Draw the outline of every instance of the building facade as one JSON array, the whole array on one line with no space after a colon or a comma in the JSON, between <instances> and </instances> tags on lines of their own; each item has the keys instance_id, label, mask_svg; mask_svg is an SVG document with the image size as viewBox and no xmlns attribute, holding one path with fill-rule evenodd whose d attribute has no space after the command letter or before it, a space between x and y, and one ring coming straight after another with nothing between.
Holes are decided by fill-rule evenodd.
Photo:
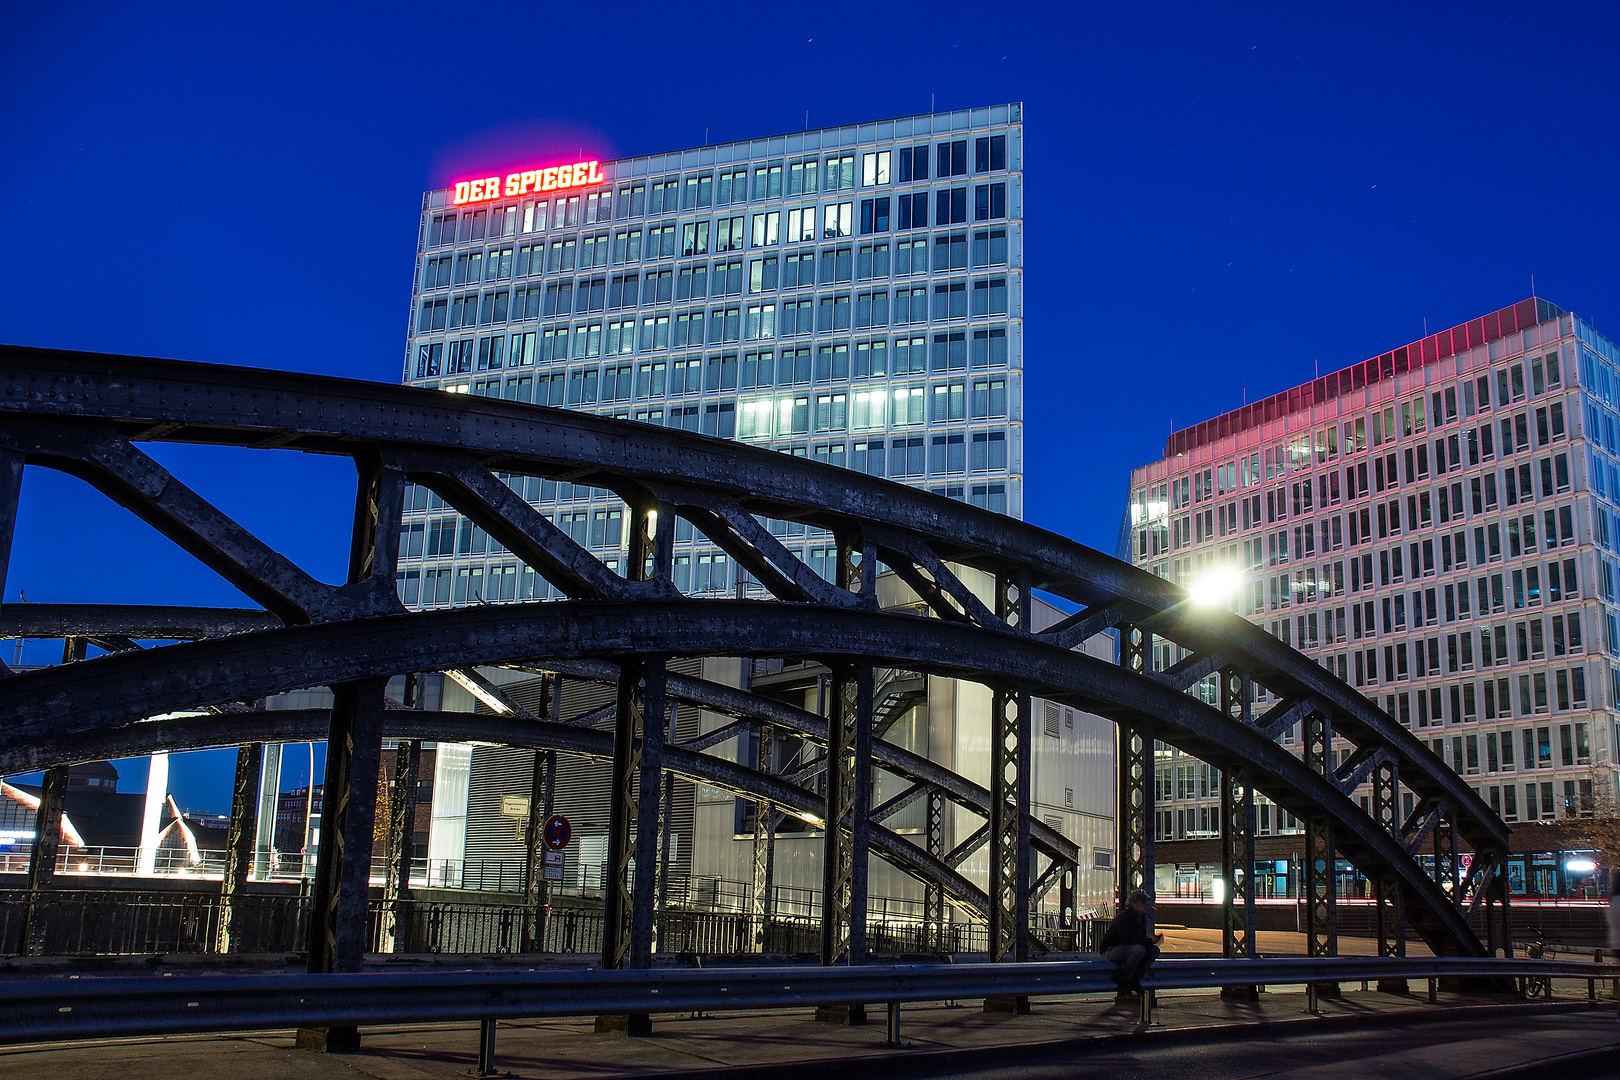
<instances>
[{"instance_id":1,"label":"building facade","mask_svg":"<svg viewBox=\"0 0 1620 1080\"><path fill-rule=\"evenodd\" d=\"M613 161L537 162L424 194L403 375L408 385L579 410L745 442L904 483L1018 518L1022 515L1023 108L1015 104L808 131ZM411 486L397 578L402 601L412 609L554 598L562 595L431 493ZM501 816L501 794L527 792L533 755L497 747L439 747L429 861L498 875L523 852L519 827ZM1053 746L1036 754L1038 813L1084 846L1084 889L1111 898L1113 776L1096 786L1063 776L1081 748L1090 757L1111 752L1112 726L1068 710L1037 713ZM673 872L715 898L752 875L752 806L746 799L675 781L667 848ZM920 679L887 738L970 773L988 744L988 695L949 679ZM612 492L545 478L507 477L508 483L551 521L617 571L628 551L627 508ZM585 892L599 888L606 847L607 765L569 760L560 771L556 803L575 825L565 881ZM684 519L675 524L674 581L684 593L766 594ZM700 674L815 709L824 693L815 674L758 670L749 663L705 661ZM778 886L818 894L820 841L785 821L775 861ZM767 523L790 550L827 577L834 573L835 538L801 523ZM921 885L874 863L873 895L920 899ZM676 735L686 739L730 720L680 707ZM601 705L601 692L570 683L561 706L567 716ZM507 672L486 673L523 701L538 689ZM754 765L760 747L745 737L716 749ZM963 819L949 830L970 836L979 823ZM462 696L447 684L443 707L456 707ZM922 827L906 818L889 824L903 833Z\"/></svg>"},{"instance_id":2,"label":"building facade","mask_svg":"<svg viewBox=\"0 0 1620 1080\"><path fill-rule=\"evenodd\" d=\"M1017 104L812 131L614 161L544 168L462 183L424 194L403 379L411 385L582 410L735 439L905 482L1015 516L1022 514L1022 116ZM417 491L401 552L400 593L410 608L557 595L425 491ZM615 566L629 543L622 503L601 489L537 480L523 494L579 542ZM682 522L676 540L675 573L678 586L692 592L733 591L738 574L725 555ZM832 538L779 524L785 542L815 564L832 559Z\"/></svg>"},{"instance_id":3,"label":"building facade","mask_svg":"<svg viewBox=\"0 0 1620 1080\"><path fill-rule=\"evenodd\" d=\"M1180 585L1230 585L1229 606L1358 688L1416 735L1510 824L1569 820L1614 803L1619 684L1615 583L1615 498L1617 348L1582 319L1533 298L1170 435L1163 459L1133 471L1124 535L1130 561ZM1207 894L1211 866L1177 858L1177 843L1218 835L1217 775L1211 767L1160 745L1155 778L1161 891ZM1297 839L1300 823L1261 798L1259 895L1292 895L1297 888ZM1518 856L1511 871L1516 892L1539 890ZM1357 896L1360 883L1342 863L1343 891Z\"/></svg>"}]
</instances>

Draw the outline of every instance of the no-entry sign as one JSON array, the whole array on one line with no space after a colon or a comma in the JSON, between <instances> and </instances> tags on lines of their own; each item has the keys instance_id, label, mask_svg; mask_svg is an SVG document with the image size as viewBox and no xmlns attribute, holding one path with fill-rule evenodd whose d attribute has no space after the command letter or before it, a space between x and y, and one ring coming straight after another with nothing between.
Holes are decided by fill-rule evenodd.
<instances>
[{"instance_id":1,"label":"no-entry sign","mask_svg":"<svg viewBox=\"0 0 1620 1080\"><path fill-rule=\"evenodd\" d=\"M558 814L548 818L544 825L543 835L546 846L554 851L560 851L567 846L571 837L571 825L565 816Z\"/></svg>"}]
</instances>

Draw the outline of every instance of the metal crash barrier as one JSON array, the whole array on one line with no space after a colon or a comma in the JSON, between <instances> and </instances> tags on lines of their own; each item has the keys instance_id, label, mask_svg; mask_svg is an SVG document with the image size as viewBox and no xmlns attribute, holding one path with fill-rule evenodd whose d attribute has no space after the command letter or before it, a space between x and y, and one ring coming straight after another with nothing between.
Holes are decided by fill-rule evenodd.
<instances>
[{"instance_id":1,"label":"metal crash barrier","mask_svg":"<svg viewBox=\"0 0 1620 1080\"><path fill-rule=\"evenodd\" d=\"M797 1008L854 1002L886 1004L891 1042L898 1038L900 1005L980 997L1042 997L1113 992L1112 965L1098 959L1050 963L621 970L549 972L455 972L107 977L31 979L0 982L0 1044L240 1031L481 1021L481 1057L492 1053L495 1020ZM1620 978L1620 963L1494 958L1283 958L1250 960L1180 959L1159 961L1143 981L1145 990L1322 984L1375 979L1429 980L1431 1002L1439 979L1483 982L1585 980L1593 1004L1599 980ZM1141 1019L1150 1024L1153 994L1143 993Z\"/></svg>"}]
</instances>

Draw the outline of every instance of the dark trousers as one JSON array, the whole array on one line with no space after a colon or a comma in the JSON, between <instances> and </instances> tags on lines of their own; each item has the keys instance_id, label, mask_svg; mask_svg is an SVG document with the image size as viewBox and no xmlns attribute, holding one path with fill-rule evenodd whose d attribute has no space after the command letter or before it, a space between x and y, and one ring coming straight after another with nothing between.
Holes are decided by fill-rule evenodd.
<instances>
[{"instance_id":1,"label":"dark trousers","mask_svg":"<svg viewBox=\"0 0 1620 1080\"><path fill-rule=\"evenodd\" d=\"M1103 959L1117 966L1117 975L1120 982L1126 985L1136 985L1155 959L1160 955L1159 946L1132 944L1112 947L1101 954Z\"/></svg>"}]
</instances>

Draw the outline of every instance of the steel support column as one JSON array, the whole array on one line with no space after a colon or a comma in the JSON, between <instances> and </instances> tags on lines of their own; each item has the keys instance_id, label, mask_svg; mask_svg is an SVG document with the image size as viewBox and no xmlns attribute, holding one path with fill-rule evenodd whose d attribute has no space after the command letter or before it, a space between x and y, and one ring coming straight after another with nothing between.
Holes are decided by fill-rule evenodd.
<instances>
[{"instance_id":1,"label":"steel support column","mask_svg":"<svg viewBox=\"0 0 1620 1080\"><path fill-rule=\"evenodd\" d=\"M62 838L62 820L68 783L69 767L63 766L47 770L42 779L39 804L35 816L35 835L32 843L27 886L27 896L18 943L18 952L23 955L43 955L46 951L48 924L49 893L53 886L58 855Z\"/></svg>"},{"instance_id":2,"label":"steel support column","mask_svg":"<svg viewBox=\"0 0 1620 1080\"><path fill-rule=\"evenodd\" d=\"M1118 749L1117 814L1117 904L1122 906L1132 891L1142 889L1152 893L1154 882L1154 832L1155 828L1154 789L1154 743L1152 725L1146 722L1137 724L1120 723L1117 728ZM1128 672L1139 675L1148 673L1151 656L1151 633L1138 626L1126 624L1119 627L1119 665Z\"/></svg>"},{"instance_id":3,"label":"steel support column","mask_svg":"<svg viewBox=\"0 0 1620 1080\"><path fill-rule=\"evenodd\" d=\"M405 740L398 743L388 806L390 815L384 868L383 923L379 952L408 953L412 927L410 877L414 851L415 824L421 753L421 741Z\"/></svg>"},{"instance_id":4,"label":"steel support column","mask_svg":"<svg viewBox=\"0 0 1620 1080\"><path fill-rule=\"evenodd\" d=\"M621 662L617 691L613 758L610 788L611 799L604 904L604 918L602 968L609 970L623 967L630 951L632 900L630 893L629 871L636 834L637 802L634 789L635 779L639 773L642 729L641 687L646 665L643 661L628 658Z\"/></svg>"},{"instance_id":5,"label":"steel support column","mask_svg":"<svg viewBox=\"0 0 1620 1080\"><path fill-rule=\"evenodd\" d=\"M754 952L766 952L769 938L769 926L772 915L776 810L763 800L756 800L754 805L752 879L750 913L756 921L754 928ZM775 728L763 723L758 730L758 769L762 775L774 775L776 743Z\"/></svg>"},{"instance_id":6,"label":"steel support column","mask_svg":"<svg viewBox=\"0 0 1620 1080\"><path fill-rule=\"evenodd\" d=\"M821 928L821 964L862 964L866 959L867 869L871 775L872 673L871 665L840 665L834 668L829 702ZM864 1004L818 1006L817 1020L850 1024L866 1023Z\"/></svg>"},{"instance_id":7,"label":"steel support column","mask_svg":"<svg viewBox=\"0 0 1620 1080\"><path fill-rule=\"evenodd\" d=\"M1308 956L1337 956L1336 865L1336 850L1331 819L1317 807L1312 807L1304 817L1303 893ZM1307 715L1301 723L1304 763L1308 769L1329 777L1333 775L1333 730L1330 715L1316 710ZM1337 983L1323 983L1316 988L1319 995L1337 996Z\"/></svg>"},{"instance_id":8,"label":"steel support column","mask_svg":"<svg viewBox=\"0 0 1620 1080\"><path fill-rule=\"evenodd\" d=\"M827 699L828 724L821 909L821 964L863 963L866 955L866 912L874 674L870 664L840 664L833 667L833 684ZM837 586L844 591L875 599L877 550L855 531L838 536ZM864 1004L821 1006L815 1011L817 1020L854 1024L865 1023Z\"/></svg>"},{"instance_id":9,"label":"steel support column","mask_svg":"<svg viewBox=\"0 0 1620 1080\"><path fill-rule=\"evenodd\" d=\"M387 678L371 678L334 685L322 801L322 825L311 897L307 967L310 973L359 972L368 941L368 905L387 683ZM384 591L396 605L392 593L405 481L403 472L372 453L356 456L358 475L346 589ZM338 1027L298 1030L298 1046L319 1051L352 1050L360 1045L357 1027Z\"/></svg>"},{"instance_id":10,"label":"steel support column","mask_svg":"<svg viewBox=\"0 0 1620 1080\"><path fill-rule=\"evenodd\" d=\"M1222 843L1222 876L1224 883L1222 902L1223 956L1228 959L1255 958L1254 862L1255 806L1248 770L1227 769L1220 773L1220 827ZM1219 673L1220 707L1226 715L1242 723L1250 722L1250 684L1247 674L1232 668ZM1250 985L1222 987L1222 996L1229 999L1254 1000L1257 996L1257 987Z\"/></svg>"},{"instance_id":11,"label":"steel support column","mask_svg":"<svg viewBox=\"0 0 1620 1080\"><path fill-rule=\"evenodd\" d=\"M870 666L843 665L834 669L834 681L829 695L828 752L821 934L821 961L823 965L863 962L865 954L865 850L868 842L867 815L869 808L871 707L872 676Z\"/></svg>"},{"instance_id":12,"label":"steel support column","mask_svg":"<svg viewBox=\"0 0 1620 1080\"><path fill-rule=\"evenodd\" d=\"M360 971L367 940L368 896L381 753L386 679L368 679L335 687L325 769L316 873L313 889L308 969L311 973Z\"/></svg>"},{"instance_id":13,"label":"steel support column","mask_svg":"<svg viewBox=\"0 0 1620 1080\"><path fill-rule=\"evenodd\" d=\"M259 788L264 748L262 744L253 743L239 746L233 788L232 808L226 843L226 858L221 881L221 905L216 934L215 950L222 954L238 951L246 889L254 867Z\"/></svg>"},{"instance_id":14,"label":"steel support column","mask_svg":"<svg viewBox=\"0 0 1620 1080\"><path fill-rule=\"evenodd\" d=\"M1375 925L1379 956L1405 957L1406 953L1404 897L1397 878L1393 875L1378 875L1371 881L1375 910ZM1391 835L1398 835L1401 823L1398 806L1399 798L1399 772L1396 762L1385 760L1378 763L1372 771L1372 815L1379 829ZM1405 994L1408 989L1405 979L1379 979L1378 987L1379 992Z\"/></svg>"},{"instance_id":15,"label":"steel support column","mask_svg":"<svg viewBox=\"0 0 1620 1080\"><path fill-rule=\"evenodd\" d=\"M1031 695L1015 687L995 687L992 693L989 828L989 896L988 959L996 963L1009 958L1016 963L1029 960L1030 847L1029 842L1030 775L1029 746ZM1029 572L1022 569L1017 576L999 575L996 579L996 615L1011 628L1028 629L1031 613ZM1029 1012L1028 997L993 997L984 1001L985 1011Z\"/></svg>"},{"instance_id":16,"label":"steel support column","mask_svg":"<svg viewBox=\"0 0 1620 1080\"><path fill-rule=\"evenodd\" d=\"M1223 956L1229 959L1254 957L1254 948L1251 921L1253 917L1250 899L1254 874L1253 797L1246 770L1228 770L1220 774L1223 896L1222 900Z\"/></svg>"},{"instance_id":17,"label":"steel support column","mask_svg":"<svg viewBox=\"0 0 1620 1080\"><path fill-rule=\"evenodd\" d=\"M946 950L944 890L937 881L929 880L924 884L924 908L923 913L924 949ZM942 860L946 855L944 831L944 793L936 786L930 786L927 797L926 841L928 853Z\"/></svg>"},{"instance_id":18,"label":"steel support column","mask_svg":"<svg viewBox=\"0 0 1620 1080\"><path fill-rule=\"evenodd\" d=\"M1030 795L1029 758L1030 694L1012 687L994 689L992 696L990 834L990 896L989 959L996 963L1009 956L1019 962L1029 959L1029 817ZM1029 572L1023 571L1018 577L1000 576L996 579L997 615L1011 627L1028 628L1030 616Z\"/></svg>"},{"instance_id":19,"label":"steel support column","mask_svg":"<svg viewBox=\"0 0 1620 1080\"><path fill-rule=\"evenodd\" d=\"M659 828L664 740L667 726L666 667L663 657L628 657L621 661L617 692L606 886L605 891L602 968L650 968L654 942ZM626 566L632 580L669 579L672 562L674 524L671 515L652 499L640 499L631 506L630 540ZM597 1032L622 1032L635 1036L651 1034L650 1016L639 1014L597 1016Z\"/></svg>"}]
</instances>

